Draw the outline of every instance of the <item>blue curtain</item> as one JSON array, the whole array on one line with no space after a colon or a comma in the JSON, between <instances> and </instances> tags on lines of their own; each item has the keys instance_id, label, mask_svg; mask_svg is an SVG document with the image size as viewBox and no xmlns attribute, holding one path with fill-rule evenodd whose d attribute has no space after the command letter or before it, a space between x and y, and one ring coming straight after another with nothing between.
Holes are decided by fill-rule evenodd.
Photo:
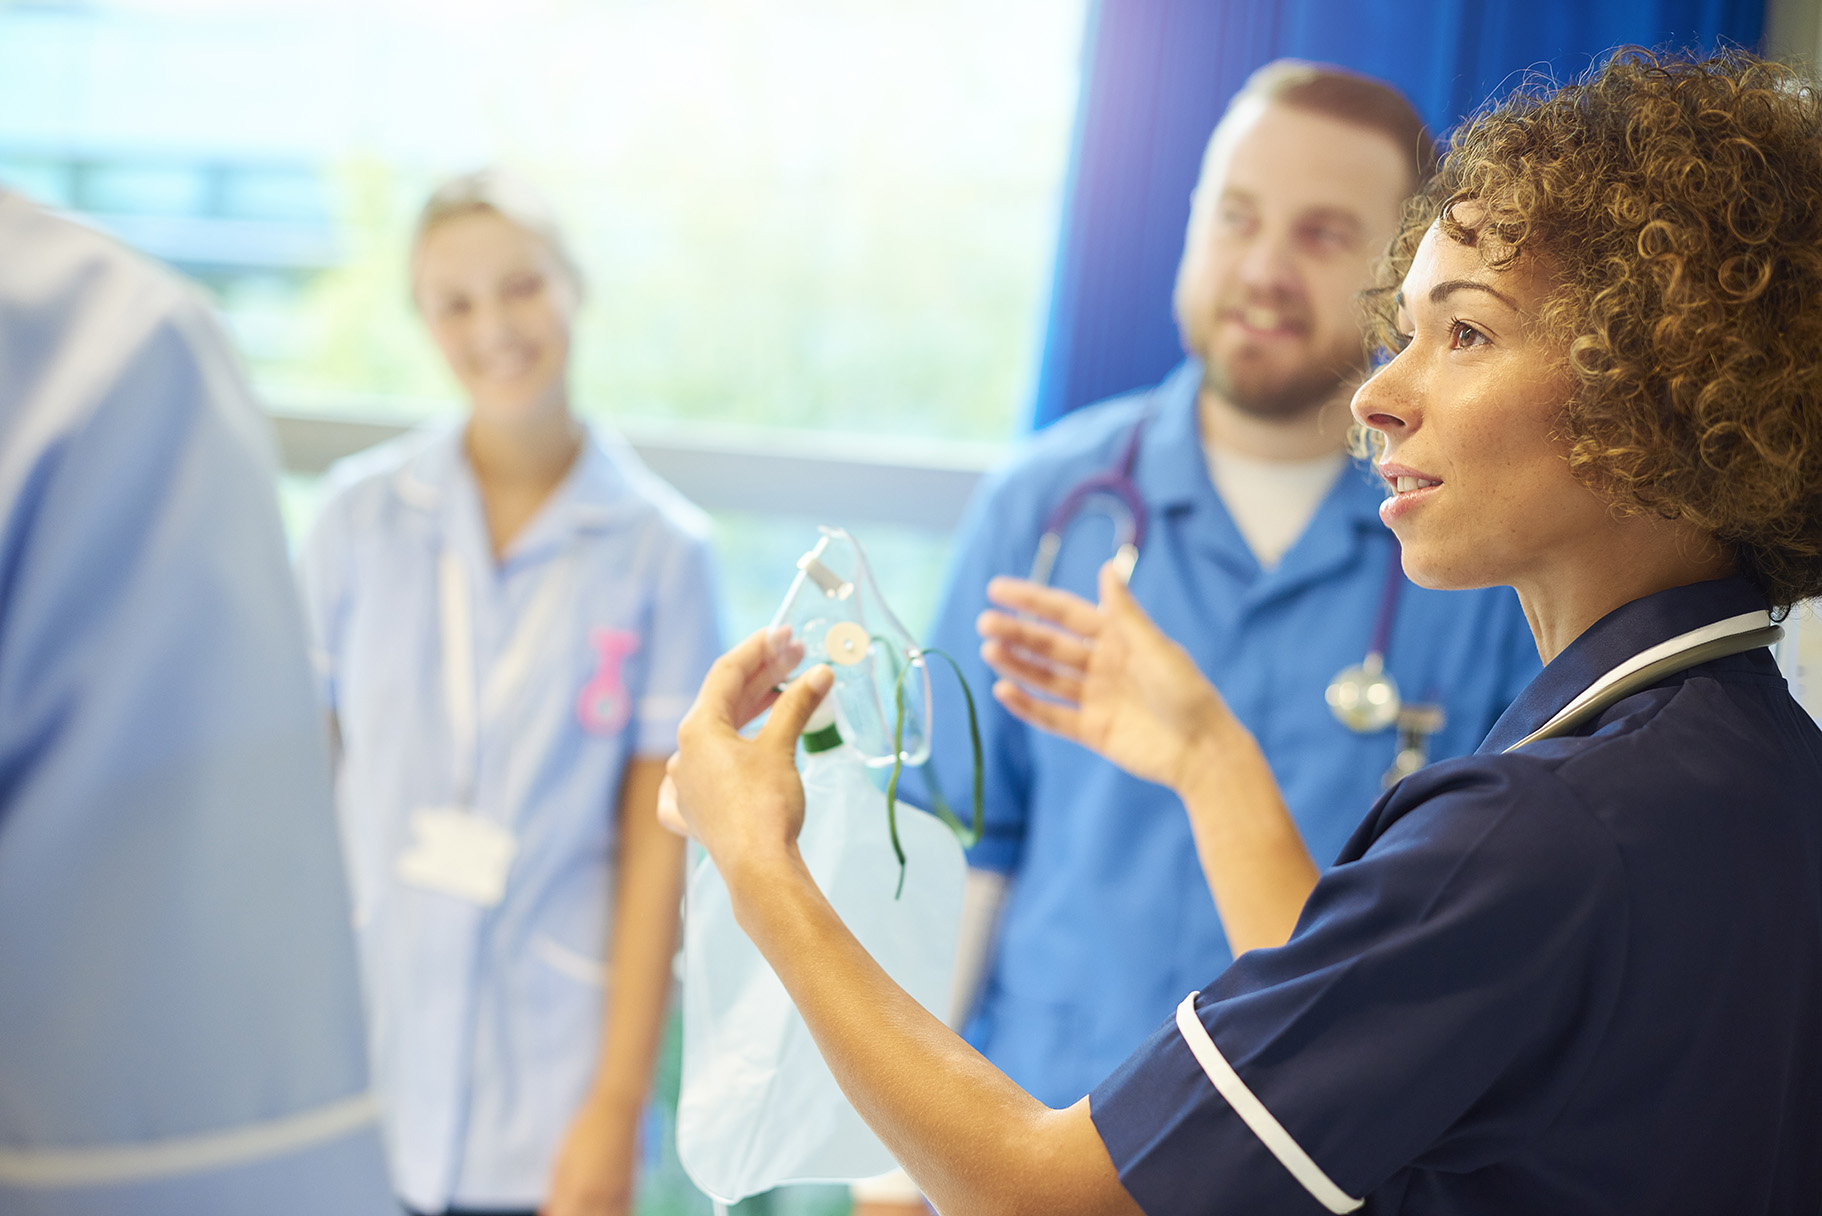
<instances>
[{"instance_id":1,"label":"blue curtain","mask_svg":"<svg viewBox=\"0 0 1822 1216\"><path fill-rule=\"evenodd\" d=\"M1388 80L1402 89L1436 132L1445 132L1486 97L1535 68L1569 80L1618 44L1673 46L1758 45L1765 15L1761 0L1278 0L1094 0L1085 30L1083 81L1061 222L1047 327L1030 418L1039 427L1077 407L1157 380L1182 356L1168 306L1202 147L1227 102L1251 71L1276 57L1291 56L1335 63Z\"/></svg>"}]
</instances>

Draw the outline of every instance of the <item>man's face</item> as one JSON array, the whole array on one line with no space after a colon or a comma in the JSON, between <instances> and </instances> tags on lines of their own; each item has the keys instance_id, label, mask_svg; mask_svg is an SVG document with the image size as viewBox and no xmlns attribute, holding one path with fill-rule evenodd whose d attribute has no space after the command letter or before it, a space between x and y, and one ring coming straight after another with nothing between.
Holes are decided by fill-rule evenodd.
<instances>
[{"instance_id":1,"label":"man's face","mask_svg":"<svg viewBox=\"0 0 1822 1216\"><path fill-rule=\"evenodd\" d=\"M1231 111L1216 136L1195 195L1174 297L1175 314L1185 349L1203 361L1206 387L1244 413L1262 417L1290 417L1319 407L1356 378L1365 364L1355 294L1368 284L1370 269L1395 232L1403 199L1412 187L1408 159L1385 134L1292 107L1252 101Z\"/></svg>"}]
</instances>

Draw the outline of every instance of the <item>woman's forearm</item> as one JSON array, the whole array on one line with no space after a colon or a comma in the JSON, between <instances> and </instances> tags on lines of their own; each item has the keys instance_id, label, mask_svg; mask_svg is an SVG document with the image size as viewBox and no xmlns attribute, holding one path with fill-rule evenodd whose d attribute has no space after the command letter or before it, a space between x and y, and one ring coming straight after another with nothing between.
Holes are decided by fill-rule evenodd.
<instances>
[{"instance_id":1,"label":"woman's forearm","mask_svg":"<svg viewBox=\"0 0 1822 1216\"><path fill-rule=\"evenodd\" d=\"M706 846L728 887L738 922L782 982L849 1101L946 1216L980 1213L1136 1213L1082 1101L1063 1111L1051 1111L1027 1095L897 986L857 942L817 888L796 847L804 816L804 790L793 761L799 738L817 703L833 687L832 669L818 664L774 695L770 690L804 653L786 632L756 632L715 662L679 732L679 753L671 763L674 797L665 798L665 820L690 831ZM739 730L769 706L768 719L750 739Z\"/></svg>"},{"instance_id":2,"label":"woman's forearm","mask_svg":"<svg viewBox=\"0 0 1822 1216\"><path fill-rule=\"evenodd\" d=\"M1050 1110L1024 1092L897 986L859 944L829 905L793 849L741 858L727 877L738 920L783 982L847 1097L941 1212L951 1216L973 1213L1136 1213L1088 1116L1087 1099L1064 1111Z\"/></svg>"},{"instance_id":3,"label":"woman's forearm","mask_svg":"<svg viewBox=\"0 0 1822 1216\"><path fill-rule=\"evenodd\" d=\"M664 762L650 759L631 762L624 780L619 811L619 852L609 951L611 982L604 1012L601 1049L590 1099L637 1117L645 1101L663 1035L671 985L683 880L683 842L659 826L655 811L658 788L664 777Z\"/></svg>"},{"instance_id":4,"label":"woman's forearm","mask_svg":"<svg viewBox=\"0 0 1822 1216\"><path fill-rule=\"evenodd\" d=\"M1019 719L1088 748L1133 775L1171 787L1185 802L1202 868L1234 952L1286 942L1318 875L1260 749L1184 649L1157 629L1110 562L1101 572L1099 606L1067 592L1018 579L995 579L988 596L1007 611L981 614L982 656L1003 679L993 689L995 698Z\"/></svg>"},{"instance_id":5,"label":"woman's forearm","mask_svg":"<svg viewBox=\"0 0 1822 1216\"><path fill-rule=\"evenodd\" d=\"M1274 775L1252 735L1230 716L1195 752L1195 759L1176 788L1187 810L1199 860L1234 956L1252 948L1282 945L1287 941L1318 878L1318 870L1285 803Z\"/></svg>"}]
</instances>

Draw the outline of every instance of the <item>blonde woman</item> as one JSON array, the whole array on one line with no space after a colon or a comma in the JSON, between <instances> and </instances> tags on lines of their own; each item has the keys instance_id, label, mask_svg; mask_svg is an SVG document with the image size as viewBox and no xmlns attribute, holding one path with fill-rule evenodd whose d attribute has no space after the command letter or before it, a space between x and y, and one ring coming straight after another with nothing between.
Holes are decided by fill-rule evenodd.
<instances>
[{"instance_id":1,"label":"blonde woman","mask_svg":"<svg viewBox=\"0 0 1822 1216\"><path fill-rule=\"evenodd\" d=\"M469 406L460 424L435 426L342 463L302 561L324 692L340 742L338 790L372 1017L372 1043L398 1195L416 1213L539 1210L557 1216L628 1211L634 1182L638 1125L664 1023L681 881L680 845L656 827L651 809L681 714L718 646L713 581L702 516L641 466L617 437L574 416L566 371L582 280L542 200L513 178L482 172L443 185L424 208L412 247L412 297Z\"/></svg>"}]
</instances>

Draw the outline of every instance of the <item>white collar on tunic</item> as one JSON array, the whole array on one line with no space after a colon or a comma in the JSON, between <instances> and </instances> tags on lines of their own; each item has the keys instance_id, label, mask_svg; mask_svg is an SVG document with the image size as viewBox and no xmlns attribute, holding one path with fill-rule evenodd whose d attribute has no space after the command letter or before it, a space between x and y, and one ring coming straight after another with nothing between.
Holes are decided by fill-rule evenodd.
<instances>
[{"instance_id":1,"label":"white collar on tunic","mask_svg":"<svg viewBox=\"0 0 1822 1216\"><path fill-rule=\"evenodd\" d=\"M611 526L642 513L647 507L646 496L639 492L638 483L650 474L627 443L609 428L588 424L579 457L538 516L554 513L565 530L595 530ZM473 492L473 476L462 449L463 422L437 422L423 446L399 468L394 480L395 493L408 505L433 514L443 509L450 493ZM545 527L534 519L540 534Z\"/></svg>"}]
</instances>

